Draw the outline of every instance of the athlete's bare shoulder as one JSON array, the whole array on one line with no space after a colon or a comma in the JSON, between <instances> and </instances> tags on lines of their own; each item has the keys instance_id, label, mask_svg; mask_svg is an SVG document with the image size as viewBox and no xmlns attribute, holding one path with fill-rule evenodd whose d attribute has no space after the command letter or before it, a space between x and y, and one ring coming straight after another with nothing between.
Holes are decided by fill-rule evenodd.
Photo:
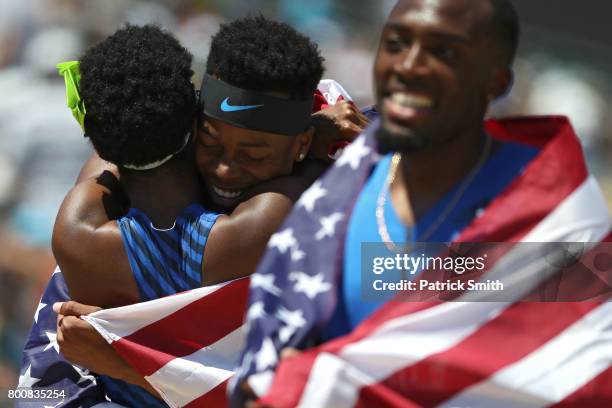
<instances>
[{"instance_id":1,"label":"athlete's bare shoulder","mask_svg":"<svg viewBox=\"0 0 612 408\"><path fill-rule=\"evenodd\" d=\"M95 177L87 178L76 185L66 197L57 216L52 242L53 251L57 262L64 274L72 299L88 304L104 307L124 305L138 301L138 291L132 275L124 248L120 231L115 220L123 214L120 185L112 173L106 171Z\"/></svg>"}]
</instances>

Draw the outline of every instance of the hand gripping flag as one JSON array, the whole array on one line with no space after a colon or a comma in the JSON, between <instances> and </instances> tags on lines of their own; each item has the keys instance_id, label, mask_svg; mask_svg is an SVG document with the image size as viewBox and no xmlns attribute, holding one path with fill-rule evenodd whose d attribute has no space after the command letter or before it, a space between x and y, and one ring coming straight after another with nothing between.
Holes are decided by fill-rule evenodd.
<instances>
[{"instance_id":1,"label":"hand gripping flag","mask_svg":"<svg viewBox=\"0 0 612 408\"><path fill-rule=\"evenodd\" d=\"M226 401L225 384L233 374L240 351L244 344L243 320L248 290L249 278L244 278L226 283L202 288L151 301L118 308L102 310L82 318L88 322L111 344L116 351L158 391L166 403L172 407L183 407L224 406Z\"/></svg>"},{"instance_id":2,"label":"hand gripping flag","mask_svg":"<svg viewBox=\"0 0 612 408\"><path fill-rule=\"evenodd\" d=\"M453 302L389 302L348 335L279 363L279 353L285 347L304 348L329 319L337 302L335 289L341 272L344 234L353 203L377 159L373 135L376 124L352 144L323 178L306 191L279 232L273 236L257 273L252 276L249 302L247 346L241 358L242 364L232 382L233 403L239 404L243 397L237 384L246 381L266 405L278 407L423 406L473 407L502 406L606 406L612 398L612 304L603 299L579 303L532 303L520 301L536 287L518 284L511 301L471 302L460 298ZM537 147L541 150L521 175L486 208L458 237L456 242L595 242L609 240L610 222L607 206L595 180L587 172L579 142L567 120L561 117L536 117L487 121L487 132L499 141L516 141ZM522 271L520 258L511 250L501 256L486 274L512 270Z\"/></svg>"},{"instance_id":3,"label":"hand gripping flag","mask_svg":"<svg viewBox=\"0 0 612 408\"><path fill-rule=\"evenodd\" d=\"M35 312L32 327L24 347L21 372L18 387L49 388L64 391L64 396L54 400L49 400L46 405L62 408L67 407L82 407L86 408L106 401L104 391L97 382L95 376L87 370L72 364L61 355L56 339L56 328L57 316L52 309L53 303L70 300L67 289L62 273L57 268L52 276ZM24 400L16 400L15 406L20 408L41 407L40 401Z\"/></svg>"},{"instance_id":4,"label":"hand gripping flag","mask_svg":"<svg viewBox=\"0 0 612 408\"><path fill-rule=\"evenodd\" d=\"M135 370L145 377L171 407L181 407L226 406L226 381L232 376L240 351L244 345L244 314L248 292L249 278L244 278L222 284L201 288L156 300L113 309L102 310L82 318L91 324ZM89 407L106 402L104 390L96 381L95 374L64 359L55 340L57 315L50 309L54 302L69 300L61 272L57 268L42 299L34 318L35 322L24 351L24 370L19 380L19 387L49 387L65 391L64 397L49 402L49 406L62 407ZM23 400L16 403L20 408L39 407L40 403Z\"/></svg>"},{"instance_id":5,"label":"hand gripping flag","mask_svg":"<svg viewBox=\"0 0 612 408\"><path fill-rule=\"evenodd\" d=\"M199 289L167 298L123 308L101 311L86 318L115 348L119 354L149 381L172 407L184 406L225 405L225 384L233 372L233 366L244 344L241 329L247 295L248 280L238 280L231 284ZM39 305L25 346L19 386L30 387L54 387L66 389L68 397L55 402L57 408L72 407L88 407L106 401L103 387L96 382L95 374L64 359L55 340L56 330L56 316L51 309L52 303L70 300L66 284L59 267L52 276ZM319 104L333 105L340 96L350 101L350 96L334 80L322 80L315 98ZM18 401L17 406L30 407L31 403ZM314 110L324 107L315 104Z\"/></svg>"}]
</instances>

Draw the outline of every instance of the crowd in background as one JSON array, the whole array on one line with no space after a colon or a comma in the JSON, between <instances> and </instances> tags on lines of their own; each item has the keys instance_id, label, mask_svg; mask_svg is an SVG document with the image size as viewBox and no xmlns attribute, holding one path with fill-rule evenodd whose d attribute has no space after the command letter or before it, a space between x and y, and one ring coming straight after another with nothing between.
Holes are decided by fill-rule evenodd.
<instances>
[{"instance_id":1,"label":"crowd in background","mask_svg":"<svg viewBox=\"0 0 612 408\"><path fill-rule=\"evenodd\" d=\"M91 153L91 148L66 107L63 80L56 74L55 63L76 58L90 45L110 34L125 23L142 24L154 22L173 32L195 56L194 82L199 86L211 36L224 21L259 11L270 17L288 22L318 42L326 61L326 76L342 83L361 107L373 102L371 67L381 26L394 1L330 0L175 0L142 1L133 0L0 0L0 390L11 388L16 384L22 346L44 286L54 267L50 244L54 218L63 198L74 182L82 163ZM612 200L612 120L607 113L612 107L610 75L605 65L576 57L586 40L580 37L527 25L524 30L523 43L517 63L514 89L509 96L495 105L493 114L568 114L583 142L591 168L602 184L608 198ZM611 49L589 42L588 47L601 47L601 52L612 56ZM547 47L553 41L557 47Z\"/></svg>"}]
</instances>

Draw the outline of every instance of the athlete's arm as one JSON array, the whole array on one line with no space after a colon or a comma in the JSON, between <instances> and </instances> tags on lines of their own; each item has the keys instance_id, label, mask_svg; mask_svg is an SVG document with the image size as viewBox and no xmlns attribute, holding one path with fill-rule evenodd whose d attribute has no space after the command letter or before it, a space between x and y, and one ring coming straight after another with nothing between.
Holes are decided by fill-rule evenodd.
<instances>
[{"instance_id":1,"label":"athlete's arm","mask_svg":"<svg viewBox=\"0 0 612 408\"><path fill-rule=\"evenodd\" d=\"M124 248L121 234L115 220L124 213L122 187L109 170L94 178L89 175L99 169L105 163L94 157L88 163L82 172L81 182L77 184L64 200L57 218L52 241L54 255L63 272L73 300L83 303L108 308L139 302L138 291ZM269 238L278 228L300 194L321 174L325 167L321 162L305 163L296 174L259 185L251 193L252 197L238 206L230 216L222 216L213 227L205 248L203 271L203 284L211 284L247 275L253 272ZM236 251L242 254L240 258L235 257Z\"/></svg>"},{"instance_id":2,"label":"athlete's arm","mask_svg":"<svg viewBox=\"0 0 612 408\"><path fill-rule=\"evenodd\" d=\"M108 308L139 302L137 287L132 275L120 232L115 220L123 214L124 195L117 179L108 170L94 178L86 177L69 192L60 209L53 232L52 247L56 260L64 275L72 299L87 304Z\"/></svg>"},{"instance_id":3,"label":"athlete's arm","mask_svg":"<svg viewBox=\"0 0 612 408\"><path fill-rule=\"evenodd\" d=\"M221 216L212 228L205 247L202 269L202 285L208 285L249 275L254 272L257 265L265 250L267 242L273 233L277 231L290 211L294 203L299 197L323 172L327 166L321 162L312 160L303 164L302 168L293 175L279 178L259 185L251 192L252 198L246 200L239 205L230 216Z\"/></svg>"},{"instance_id":4,"label":"athlete's arm","mask_svg":"<svg viewBox=\"0 0 612 408\"><path fill-rule=\"evenodd\" d=\"M77 184L88 179L96 178L105 172L109 172L114 175L117 180L119 180L119 172L117 166L100 158L97 153L94 152L90 158L86 161L81 170L79 174L75 184Z\"/></svg>"},{"instance_id":5,"label":"athlete's arm","mask_svg":"<svg viewBox=\"0 0 612 408\"><path fill-rule=\"evenodd\" d=\"M277 229L294 202L299 196L326 167L320 163L308 163L294 176L281 178L259 186L250 193L254 196L239 206L231 217L225 217L214 226L207 244L204 258L212 270L216 268L219 272L210 272L207 267L203 276L212 283L237 277L226 273L232 271L236 266L235 274L242 276L252 272L271 234ZM99 309L94 307L71 302L62 304L57 330L58 342L64 355L71 361L99 374L107 375L146 388L152 395L157 395L154 389L106 343L96 330L87 323L77 318L82 314L87 314ZM96 208L96 200L101 201L92 191L104 192L106 188L90 182L83 186L82 192L78 185L65 202L75 201L75 210L65 203L63 210L69 213L75 211L74 217L87 216L79 206ZM108 251L113 242L121 239L115 225L107 221L98 232L89 231L90 239L106 241L108 246L102 251ZM93 261L80 253L69 254L77 258L82 258L82 269L89 270ZM91 223L103 223L108 217L92 211L89 215ZM95 293L87 293L88 286L86 280L81 283L84 291L83 297L94 297ZM108 280L121 287L126 283L119 283L120 277ZM127 265L127 260L116 260L114 263ZM93 273L105 273L100 267ZM87 248L95 248L97 244L89 244ZM122 274L130 276L128 271L123 271ZM107 291L115 288L98 288ZM233 242L227 242L233 235ZM76 273L79 266L75 263ZM116 249L122 254L122 250Z\"/></svg>"},{"instance_id":6,"label":"athlete's arm","mask_svg":"<svg viewBox=\"0 0 612 408\"><path fill-rule=\"evenodd\" d=\"M69 193L61 207L57 218L52 241L54 255L64 274L72 299L82 303L107 308L139 302L138 291L124 248L121 234L115 220L123 214L121 186L115 177L108 170L94 179L88 175ZM299 196L327 167L316 160L303 164L296 174L261 184L251 191L251 197L239 205L230 216L221 216L212 229L205 248L203 268L203 284L207 285L247 275L253 272L271 235L277 230ZM94 168L100 165L94 157L88 164L94 163Z\"/></svg>"},{"instance_id":7,"label":"athlete's arm","mask_svg":"<svg viewBox=\"0 0 612 408\"><path fill-rule=\"evenodd\" d=\"M94 155L82 169L78 183L65 199L57 218L52 241L54 255L64 275L73 299L82 303L105 307L112 307L138 302L138 290L124 248L121 234L114 220L124 213L124 196L117 178L117 168ZM297 198L325 169L324 164L313 162L304 164L296 174L261 184L252 191L253 197L239 205L230 217L220 217L212 229L205 248L203 268L203 284L211 284L247 275L253 272L271 235L278 229ZM317 113L335 125L340 138L354 137L362 128L342 125L347 121L364 125L353 105L339 104ZM319 140L323 143L333 139L333 132L318 127L317 131Z\"/></svg>"},{"instance_id":8,"label":"athlete's arm","mask_svg":"<svg viewBox=\"0 0 612 408\"><path fill-rule=\"evenodd\" d=\"M118 306L138 301L133 296L137 291L134 282L121 278L126 276L123 266L127 266L127 259L124 252L120 234L114 221L123 214L125 199L118 181L119 173L116 166L103 160L95 152L83 166L77 179L75 187L68 194L61 207L55 224L52 245L56 261L62 270L68 285L72 299L103 307Z\"/></svg>"},{"instance_id":9,"label":"athlete's arm","mask_svg":"<svg viewBox=\"0 0 612 408\"><path fill-rule=\"evenodd\" d=\"M327 155L329 145L333 142L354 140L369 123L368 119L352 102L341 101L312 115L316 131L311 150L311 156L317 160L309 160L290 176L279 178L259 185L253 189L251 198L241 203L229 217L220 217L212 229L205 248L202 276L202 285L208 285L249 275L254 272L271 235L278 230L297 199L325 170L330 161Z\"/></svg>"}]
</instances>

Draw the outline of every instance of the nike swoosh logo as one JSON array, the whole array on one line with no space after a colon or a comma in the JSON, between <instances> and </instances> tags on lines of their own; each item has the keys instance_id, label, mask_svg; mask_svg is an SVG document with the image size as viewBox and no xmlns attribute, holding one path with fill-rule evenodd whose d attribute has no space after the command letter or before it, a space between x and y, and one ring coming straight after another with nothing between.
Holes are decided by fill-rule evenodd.
<instances>
[{"instance_id":1,"label":"nike swoosh logo","mask_svg":"<svg viewBox=\"0 0 612 408\"><path fill-rule=\"evenodd\" d=\"M258 108L263 106L265 105L230 105L229 102L229 97L224 100L223 101L220 107L222 111L227 112L231 112L247 110Z\"/></svg>"}]
</instances>

